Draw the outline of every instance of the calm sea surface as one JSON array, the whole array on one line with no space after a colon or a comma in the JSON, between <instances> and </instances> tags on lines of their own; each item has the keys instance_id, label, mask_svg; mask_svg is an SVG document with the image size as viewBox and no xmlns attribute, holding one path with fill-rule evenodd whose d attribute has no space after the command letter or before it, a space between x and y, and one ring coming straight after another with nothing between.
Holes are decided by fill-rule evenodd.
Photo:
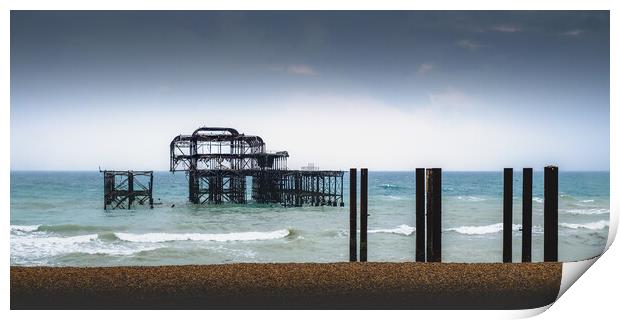
<instances>
[{"instance_id":1,"label":"calm sea surface","mask_svg":"<svg viewBox=\"0 0 620 320\"><path fill-rule=\"evenodd\" d=\"M103 210L103 176L97 172L11 172L11 265L60 265L83 266L199 264L243 262L333 262L348 261L348 177L345 173L345 207L319 207L285 208L279 206L247 205L195 206L187 203L187 180L184 173L154 172L154 199L162 203L153 209L119 210L107 212ZM443 262L500 262L502 258L502 172L443 172ZM564 172L560 171L559 223L559 258L563 261L581 260L601 254L607 241L609 219L609 172ZM410 261L414 260L415 230L415 189L413 172L369 172L369 214L368 261ZM533 261L542 261L543 247L543 172L534 172L533 203ZM521 172L515 172L514 191L513 260L521 260Z\"/></svg>"}]
</instances>

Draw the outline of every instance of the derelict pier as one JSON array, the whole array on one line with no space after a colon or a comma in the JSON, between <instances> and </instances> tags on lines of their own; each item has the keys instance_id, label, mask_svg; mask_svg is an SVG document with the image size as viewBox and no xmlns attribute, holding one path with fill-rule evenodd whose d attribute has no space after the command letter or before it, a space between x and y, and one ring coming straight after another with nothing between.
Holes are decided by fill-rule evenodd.
<instances>
[{"instance_id":1,"label":"derelict pier","mask_svg":"<svg viewBox=\"0 0 620 320\"><path fill-rule=\"evenodd\" d=\"M254 135L245 135L232 128L208 127L197 128L191 135L178 135L170 142L170 172L183 171L187 172L189 188L189 202L196 204L247 203L249 197L257 203L279 203L285 206L300 206L304 205L319 206L344 206L343 197L343 171L331 171L310 169L302 170L287 170L287 160L289 156L288 151L268 151L262 138ZM247 191L251 187L251 193Z\"/></svg>"},{"instance_id":2,"label":"derelict pier","mask_svg":"<svg viewBox=\"0 0 620 320\"><path fill-rule=\"evenodd\" d=\"M148 205L153 209L153 198L152 194L153 186L153 171L126 171L104 170L104 210L110 209L131 209L136 203L140 205Z\"/></svg>"}]
</instances>

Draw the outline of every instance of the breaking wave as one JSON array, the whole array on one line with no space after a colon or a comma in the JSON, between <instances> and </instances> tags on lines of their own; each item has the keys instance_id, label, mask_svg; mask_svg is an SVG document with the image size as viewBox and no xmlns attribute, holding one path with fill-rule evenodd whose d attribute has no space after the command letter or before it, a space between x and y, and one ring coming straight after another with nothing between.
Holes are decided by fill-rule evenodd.
<instances>
[{"instance_id":1,"label":"breaking wave","mask_svg":"<svg viewBox=\"0 0 620 320\"><path fill-rule=\"evenodd\" d=\"M40 226L38 225L11 225L10 228L11 232L16 232L14 231L23 232L32 232L37 230Z\"/></svg>"},{"instance_id":2,"label":"breaking wave","mask_svg":"<svg viewBox=\"0 0 620 320\"><path fill-rule=\"evenodd\" d=\"M69 245L89 242L98 238L98 234L89 234L85 235L66 237L23 237L20 239L27 239L26 241L22 241L34 245Z\"/></svg>"},{"instance_id":3,"label":"breaking wave","mask_svg":"<svg viewBox=\"0 0 620 320\"><path fill-rule=\"evenodd\" d=\"M408 236L414 233L416 229L414 228L416 227L409 226L405 224L403 224L391 229L382 229L368 230L368 233L383 233L400 234Z\"/></svg>"},{"instance_id":4,"label":"breaking wave","mask_svg":"<svg viewBox=\"0 0 620 320\"><path fill-rule=\"evenodd\" d=\"M49 236L40 233L36 235L35 233L23 235L11 235L10 247L11 253L11 260L18 263L35 264L45 264L50 257L74 254L85 254L98 255L98 254L119 256L132 255L141 252L154 250L162 247L155 245L123 245L102 240L97 234L91 234L67 237Z\"/></svg>"},{"instance_id":5,"label":"breaking wave","mask_svg":"<svg viewBox=\"0 0 620 320\"><path fill-rule=\"evenodd\" d=\"M480 226L463 226L452 228L445 229L448 231L452 231L463 234L472 235L476 235L489 234L496 233L502 231L503 227L503 223L496 223L496 224Z\"/></svg>"},{"instance_id":6,"label":"breaking wave","mask_svg":"<svg viewBox=\"0 0 620 320\"><path fill-rule=\"evenodd\" d=\"M596 215L609 213L610 211L609 209L601 208L592 208L588 209L572 209L566 210L567 213L579 215Z\"/></svg>"},{"instance_id":7,"label":"breaking wave","mask_svg":"<svg viewBox=\"0 0 620 320\"><path fill-rule=\"evenodd\" d=\"M111 230L111 227L91 226L87 225L65 224L61 224L59 225L11 225L11 232L51 232L55 233L74 232L84 231L89 232L97 232L105 230Z\"/></svg>"},{"instance_id":8,"label":"breaking wave","mask_svg":"<svg viewBox=\"0 0 620 320\"><path fill-rule=\"evenodd\" d=\"M609 221L607 220L600 220L600 221L588 223L581 224L565 223L560 223L559 225L565 228L574 229L582 229L597 230L601 230L609 226Z\"/></svg>"},{"instance_id":9,"label":"breaking wave","mask_svg":"<svg viewBox=\"0 0 620 320\"><path fill-rule=\"evenodd\" d=\"M131 242L141 242L154 243L174 241L213 241L217 242L240 241L249 241L268 240L285 238L291 234L291 231L287 229L283 229L279 230L266 232L244 232L234 233L216 234L194 233L184 233L180 234L170 233L148 233L144 234L122 233L114 233L115 236L121 240Z\"/></svg>"},{"instance_id":10,"label":"breaking wave","mask_svg":"<svg viewBox=\"0 0 620 320\"><path fill-rule=\"evenodd\" d=\"M463 226L445 229L447 231L451 231L456 232L461 234L472 235L480 235L497 233L503 231L503 223L497 223L495 224L479 226ZM538 226L532 226L532 233L542 233L543 231L542 227ZM522 225L520 224L512 224L512 231L522 231Z\"/></svg>"}]
</instances>

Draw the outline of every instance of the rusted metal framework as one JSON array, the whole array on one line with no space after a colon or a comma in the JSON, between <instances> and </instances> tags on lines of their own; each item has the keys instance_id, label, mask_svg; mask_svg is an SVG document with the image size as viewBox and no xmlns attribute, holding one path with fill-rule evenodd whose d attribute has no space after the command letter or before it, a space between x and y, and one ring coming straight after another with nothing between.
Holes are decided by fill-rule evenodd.
<instances>
[{"instance_id":1,"label":"rusted metal framework","mask_svg":"<svg viewBox=\"0 0 620 320\"><path fill-rule=\"evenodd\" d=\"M130 209L136 205L147 205L153 209L153 198L152 194L153 180L153 171L116 171L104 170L104 210L111 209Z\"/></svg>"},{"instance_id":2,"label":"rusted metal framework","mask_svg":"<svg viewBox=\"0 0 620 320\"><path fill-rule=\"evenodd\" d=\"M322 206L326 205L331 206L344 205L342 196L343 192L343 171L296 171L286 171L281 174L283 185L281 192L281 203L287 206L300 206L305 205L318 206Z\"/></svg>"},{"instance_id":3,"label":"rusted metal framework","mask_svg":"<svg viewBox=\"0 0 620 320\"><path fill-rule=\"evenodd\" d=\"M342 171L287 170L288 151L267 151L262 137L242 134L233 128L203 127L197 129L190 135L178 135L170 142L170 172L185 171L188 176L190 202L195 204L246 203L248 198L247 185L251 179L251 199L258 203L280 203L285 206L318 205L343 205Z\"/></svg>"}]
</instances>

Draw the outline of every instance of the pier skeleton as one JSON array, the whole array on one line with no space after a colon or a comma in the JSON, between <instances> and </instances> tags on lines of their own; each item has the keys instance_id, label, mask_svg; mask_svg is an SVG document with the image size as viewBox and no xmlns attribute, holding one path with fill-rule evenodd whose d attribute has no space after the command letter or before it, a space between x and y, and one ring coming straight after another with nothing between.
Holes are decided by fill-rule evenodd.
<instances>
[{"instance_id":1,"label":"pier skeleton","mask_svg":"<svg viewBox=\"0 0 620 320\"><path fill-rule=\"evenodd\" d=\"M247 180L251 178L251 199L258 203L279 203L285 206L300 206L304 205L321 206L344 206L343 197L343 171L309 170L289 170L287 167L288 151L268 151L262 137L243 134L232 128L210 127L197 128L191 135L178 135L170 142L170 172L183 171L187 172L189 189L189 202L196 204L247 203Z\"/></svg>"},{"instance_id":2,"label":"pier skeleton","mask_svg":"<svg viewBox=\"0 0 620 320\"><path fill-rule=\"evenodd\" d=\"M104 210L111 209L131 209L134 204L147 205L153 209L152 185L153 186L153 171L124 171L104 170Z\"/></svg>"}]
</instances>

